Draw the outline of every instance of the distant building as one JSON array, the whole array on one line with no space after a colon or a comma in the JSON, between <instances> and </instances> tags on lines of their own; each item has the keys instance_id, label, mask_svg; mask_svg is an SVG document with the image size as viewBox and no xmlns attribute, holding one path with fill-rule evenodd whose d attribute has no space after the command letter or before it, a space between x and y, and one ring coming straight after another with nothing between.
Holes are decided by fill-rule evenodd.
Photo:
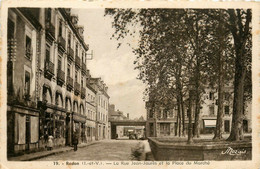
<instances>
[{"instance_id":1,"label":"distant building","mask_svg":"<svg viewBox=\"0 0 260 169\"><path fill-rule=\"evenodd\" d=\"M93 88L92 88L90 84L87 83L87 95L86 104L87 118L86 122L87 128L87 141L93 141L95 140L96 132L96 125L97 115L96 110L97 112L96 105L97 107L96 98L97 91Z\"/></svg>"},{"instance_id":2,"label":"distant building","mask_svg":"<svg viewBox=\"0 0 260 169\"><path fill-rule=\"evenodd\" d=\"M108 139L110 134L110 126L108 120L108 112L109 98L110 98L107 92L108 87L106 85L101 79L102 78L91 78L90 81L90 85L91 85L93 89L97 91L96 96L96 104L97 102L96 109L96 114L97 112L96 121L96 140L104 139Z\"/></svg>"},{"instance_id":3,"label":"distant building","mask_svg":"<svg viewBox=\"0 0 260 169\"><path fill-rule=\"evenodd\" d=\"M147 116L146 131L147 137L153 137L172 136L176 135L178 127L177 124L177 106L173 104L172 107L167 109L157 103L149 100L146 104ZM202 133L213 133L216 126L217 113L218 99L218 95L216 89L207 88L202 98L203 101L201 105L199 124L201 134ZM232 117L233 95L233 88L227 85L224 90L224 110L223 125L224 133L228 133L231 131ZM246 102L244 114L243 125L244 132L252 132L251 121L251 102ZM187 135L188 127L187 104L188 103L184 104L185 116L185 130ZM192 122L194 126L194 103L192 103Z\"/></svg>"}]
</instances>

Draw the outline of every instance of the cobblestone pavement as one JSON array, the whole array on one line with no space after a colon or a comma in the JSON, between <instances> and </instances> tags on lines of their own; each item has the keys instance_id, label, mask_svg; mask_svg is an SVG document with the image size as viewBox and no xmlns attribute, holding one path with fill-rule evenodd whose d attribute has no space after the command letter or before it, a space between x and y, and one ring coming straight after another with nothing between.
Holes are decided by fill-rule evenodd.
<instances>
[{"instance_id":1,"label":"cobblestone pavement","mask_svg":"<svg viewBox=\"0 0 260 169\"><path fill-rule=\"evenodd\" d=\"M77 152L72 151L46 157L36 160L39 161L59 161L57 160L71 161L75 160L76 161L84 160L89 161L127 161L131 160L131 148L135 146L140 142L144 142L145 146L149 146L148 142L147 141L137 140L104 140L95 144L87 146L88 147L79 148Z\"/></svg>"}]
</instances>

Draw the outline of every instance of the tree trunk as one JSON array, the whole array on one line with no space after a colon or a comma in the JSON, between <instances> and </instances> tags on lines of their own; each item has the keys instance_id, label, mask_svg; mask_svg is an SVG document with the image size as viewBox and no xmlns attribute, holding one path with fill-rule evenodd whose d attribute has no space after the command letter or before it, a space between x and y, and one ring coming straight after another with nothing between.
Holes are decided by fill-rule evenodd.
<instances>
[{"instance_id":1,"label":"tree trunk","mask_svg":"<svg viewBox=\"0 0 260 169\"><path fill-rule=\"evenodd\" d=\"M187 112L189 120L188 129L188 139L187 143L189 144L193 143L192 132L192 103L193 95L193 91L189 91L189 105L188 112Z\"/></svg>"},{"instance_id":2,"label":"tree trunk","mask_svg":"<svg viewBox=\"0 0 260 169\"><path fill-rule=\"evenodd\" d=\"M185 116L184 105L182 92L181 90L180 104L181 104L182 118L182 125L183 123L182 133L183 137L186 137L185 128Z\"/></svg>"},{"instance_id":3,"label":"tree trunk","mask_svg":"<svg viewBox=\"0 0 260 169\"><path fill-rule=\"evenodd\" d=\"M231 141L235 141L242 140L243 138L243 131L242 133L243 127L243 113L244 95L244 83L246 71L245 70L242 66L239 60L237 60L236 63L236 67L234 85L234 95L233 110L232 123L231 132L229 137L227 140Z\"/></svg>"},{"instance_id":4,"label":"tree trunk","mask_svg":"<svg viewBox=\"0 0 260 169\"><path fill-rule=\"evenodd\" d=\"M220 33L219 42L218 67L218 106L217 119L216 126L213 139L216 140L220 140L222 139L223 129L223 104L224 100L223 99L224 94L223 88L224 90L223 67L224 62L223 59L223 45L224 41L222 24L220 23L219 22L219 27L218 32Z\"/></svg>"},{"instance_id":5,"label":"tree trunk","mask_svg":"<svg viewBox=\"0 0 260 169\"><path fill-rule=\"evenodd\" d=\"M235 10L228 10L229 16L230 14L229 20L231 24L230 27L229 27L234 39L235 53L236 57L235 58L235 69L234 90L233 110L232 123L231 132L229 137L227 140L231 141L235 141L242 140L243 138L243 115L244 93L244 83L246 75L245 61L245 56L246 52L245 48L247 40L248 40L247 36L249 35L249 27L251 22L252 14L250 9L247 9L246 16L246 20L244 26L243 23L242 18L241 16L244 11L240 9L237 9L235 14Z\"/></svg>"},{"instance_id":6,"label":"tree trunk","mask_svg":"<svg viewBox=\"0 0 260 169\"><path fill-rule=\"evenodd\" d=\"M177 107L178 105L177 109L178 108L177 112L178 110L179 119L178 123L179 121L178 126L178 132L180 138L182 135L182 131L181 133L182 129L181 118L182 120L181 114L180 101L179 95L178 97L177 95L178 100L177 98Z\"/></svg>"}]
</instances>

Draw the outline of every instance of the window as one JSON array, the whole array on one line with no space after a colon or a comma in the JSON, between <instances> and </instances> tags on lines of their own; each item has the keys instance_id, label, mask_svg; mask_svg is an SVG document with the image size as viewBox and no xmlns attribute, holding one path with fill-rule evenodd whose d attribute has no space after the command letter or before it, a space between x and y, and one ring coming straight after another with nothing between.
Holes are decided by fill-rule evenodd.
<instances>
[{"instance_id":1,"label":"window","mask_svg":"<svg viewBox=\"0 0 260 169\"><path fill-rule=\"evenodd\" d=\"M26 35L26 50L25 54L28 59L31 59L32 51L31 42L31 38L30 37Z\"/></svg>"},{"instance_id":2,"label":"window","mask_svg":"<svg viewBox=\"0 0 260 169\"><path fill-rule=\"evenodd\" d=\"M83 75L81 78L81 85L83 88Z\"/></svg>"},{"instance_id":3,"label":"window","mask_svg":"<svg viewBox=\"0 0 260 169\"><path fill-rule=\"evenodd\" d=\"M76 45L76 56L78 56L78 42Z\"/></svg>"},{"instance_id":4,"label":"window","mask_svg":"<svg viewBox=\"0 0 260 169\"><path fill-rule=\"evenodd\" d=\"M209 98L210 100L214 100L214 93L212 92L209 93Z\"/></svg>"},{"instance_id":5,"label":"window","mask_svg":"<svg viewBox=\"0 0 260 169\"><path fill-rule=\"evenodd\" d=\"M61 70L62 66L62 62L60 56L58 59L58 70Z\"/></svg>"},{"instance_id":6,"label":"window","mask_svg":"<svg viewBox=\"0 0 260 169\"><path fill-rule=\"evenodd\" d=\"M27 71L25 71L25 93L24 91L25 96L29 96L30 94L30 73Z\"/></svg>"},{"instance_id":7,"label":"window","mask_svg":"<svg viewBox=\"0 0 260 169\"><path fill-rule=\"evenodd\" d=\"M210 115L214 115L214 106L210 106L212 107L209 107Z\"/></svg>"},{"instance_id":8,"label":"window","mask_svg":"<svg viewBox=\"0 0 260 169\"><path fill-rule=\"evenodd\" d=\"M50 22L51 20L51 11L52 13L51 8L48 8L46 11L46 20Z\"/></svg>"},{"instance_id":9,"label":"window","mask_svg":"<svg viewBox=\"0 0 260 169\"><path fill-rule=\"evenodd\" d=\"M62 20L60 20L59 23L59 36L62 37Z\"/></svg>"},{"instance_id":10,"label":"window","mask_svg":"<svg viewBox=\"0 0 260 169\"><path fill-rule=\"evenodd\" d=\"M153 113L154 115L153 109L150 109L149 116L151 118L153 118Z\"/></svg>"},{"instance_id":11,"label":"window","mask_svg":"<svg viewBox=\"0 0 260 169\"><path fill-rule=\"evenodd\" d=\"M67 69L67 76L70 77L70 64L68 64Z\"/></svg>"},{"instance_id":12,"label":"window","mask_svg":"<svg viewBox=\"0 0 260 169\"><path fill-rule=\"evenodd\" d=\"M76 83L78 79L78 73L79 72L75 71L75 79Z\"/></svg>"},{"instance_id":13,"label":"window","mask_svg":"<svg viewBox=\"0 0 260 169\"><path fill-rule=\"evenodd\" d=\"M169 112L169 117L172 118L173 118L173 112L172 108Z\"/></svg>"},{"instance_id":14,"label":"window","mask_svg":"<svg viewBox=\"0 0 260 169\"><path fill-rule=\"evenodd\" d=\"M225 100L229 100L229 93L225 92L224 94L224 98Z\"/></svg>"},{"instance_id":15,"label":"window","mask_svg":"<svg viewBox=\"0 0 260 169\"><path fill-rule=\"evenodd\" d=\"M15 29L14 22L12 20L8 19L8 39L14 39L14 33Z\"/></svg>"},{"instance_id":16,"label":"window","mask_svg":"<svg viewBox=\"0 0 260 169\"><path fill-rule=\"evenodd\" d=\"M68 47L71 47L71 33L69 31L68 38Z\"/></svg>"},{"instance_id":17,"label":"window","mask_svg":"<svg viewBox=\"0 0 260 169\"><path fill-rule=\"evenodd\" d=\"M45 58L46 62L49 62L50 60L50 46L48 45L46 45L46 51Z\"/></svg>"},{"instance_id":18,"label":"window","mask_svg":"<svg viewBox=\"0 0 260 169\"><path fill-rule=\"evenodd\" d=\"M167 113L169 112L165 109L164 108L163 114L163 118L167 118Z\"/></svg>"},{"instance_id":19,"label":"window","mask_svg":"<svg viewBox=\"0 0 260 169\"><path fill-rule=\"evenodd\" d=\"M228 115L229 115L229 106L225 106L225 114Z\"/></svg>"}]
</instances>

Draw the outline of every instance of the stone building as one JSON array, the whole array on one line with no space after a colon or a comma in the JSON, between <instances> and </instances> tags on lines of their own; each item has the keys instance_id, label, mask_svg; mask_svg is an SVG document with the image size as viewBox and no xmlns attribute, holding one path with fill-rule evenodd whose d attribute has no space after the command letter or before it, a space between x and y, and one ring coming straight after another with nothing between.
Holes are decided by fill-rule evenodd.
<instances>
[{"instance_id":1,"label":"stone building","mask_svg":"<svg viewBox=\"0 0 260 169\"><path fill-rule=\"evenodd\" d=\"M88 45L85 44L83 35L84 27L77 25L78 17L70 13L70 9L56 9L49 8L45 9L41 9L42 18L41 23L45 29L41 35L41 50L39 58L38 69L39 74L38 81L39 91L38 96L42 111L42 115L40 119L40 144L44 147L47 140L43 138L51 134L54 138L54 146L69 145L72 143L72 139L76 134L80 143L86 141L86 114L85 110L86 86L87 73L86 64L86 53L88 50Z\"/></svg>"},{"instance_id":2,"label":"stone building","mask_svg":"<svg viewBox=\"0 0 260 169\"><path fill-rule=\"evenodd\" d=\"M103 81L98 77L92 82L86 66L88 46L84 41L83 34L84 30L83 26L78 25L78 16L71 13L71 9L57 8L10 8L8 11L8 31L7 35L8 43L7 83L8 88L7 117L7 128L8 156L20 153L34 151L38 149L44 149L50 135L54 137L54 146L60 146L71 145L73 137L77 136L80 143L90 141L95 139L108 138L106 133L109 133L108 114L108 103L109 97L107 93L107 88ZM97 130L95 128L99 129L98 137L96 137Z\"/></svg>"},{"instance_id":3,"label":"stone building","mask_svg":"<svg viewBox=\"0 0 260 169\"><path fill-rule=\"evenodd\" d=\"M92 87L88 82L87 84L87 89L86 87L87 93L86 105L87 117L87 122L86 120L87 126L87 140L88 142L93 141L95 140L96 132L96 121L97 117L96 108L96 97L97 91L93 88Z\"/></svg>"},{"instance_id":4,"label":"stone building","mask_svg":"<svg viewBox=\"0 0 260 169\"><path fill-rule=\"evenodd\" d=\"M174 103L170 108L166 109L165 107L160 105L157 103L150 101L146 102L147 117L146 130L147 137L153 137L172 136L176 135L178 130L177 123L177 107ZM217 113L218 105L218 94L216 89L208 87L205 91L202 97L202 102L200 111L199 122L200 133L206 134L213 133L216 126ZM224 89L224 106L223 111L224 115L223 120L223 125L224 133L230 133L231 129L232 121L233 92L233 87L227 85ZM243 126L244 132L252 132L252 123L251 119L252 114L251 107L251 101L246 101L244 108ZM185 131L187 136L188 128L188 123L187 108L188 110L187 98L184 103L185 119ZM196 104L192 103L192 123L194 126L194 120L195 116L194 111L195 105Z\"/></svg>"},{"instance_id":5,"label":"stone building","mask_svg":"<svg viewBox=\"0 0 260 169\"><path fill-rule=\"evenodd\" d=\"M39 120L40 112L37 108L37 94L38 90L37 85L37 66L40 49L39 47L41 43L39 39L42 31L42 26L39 21L39 15L33 15L40 13L40 10L30 10L9 8L8 13L8 29L7 34L8 46L7 77L7 142L7 148L8 156L19 153L23 151L32 151L39 148Z\"/></svg>"},{"instance_id":6,"label":"stone building","mask_svg":"<svg viewBox=\"0 0 260 169\"><path fill-rule=\"evenodd\" d=\"M90 81L90 83L93 89L97 91L96 96L96 140L107 139L109 138L111 130L110 131L110 126L108 120L108 113L109 95L107 94L107 90L108 88L101 78L91 78Z\"/></svg>"}]
</instances>

